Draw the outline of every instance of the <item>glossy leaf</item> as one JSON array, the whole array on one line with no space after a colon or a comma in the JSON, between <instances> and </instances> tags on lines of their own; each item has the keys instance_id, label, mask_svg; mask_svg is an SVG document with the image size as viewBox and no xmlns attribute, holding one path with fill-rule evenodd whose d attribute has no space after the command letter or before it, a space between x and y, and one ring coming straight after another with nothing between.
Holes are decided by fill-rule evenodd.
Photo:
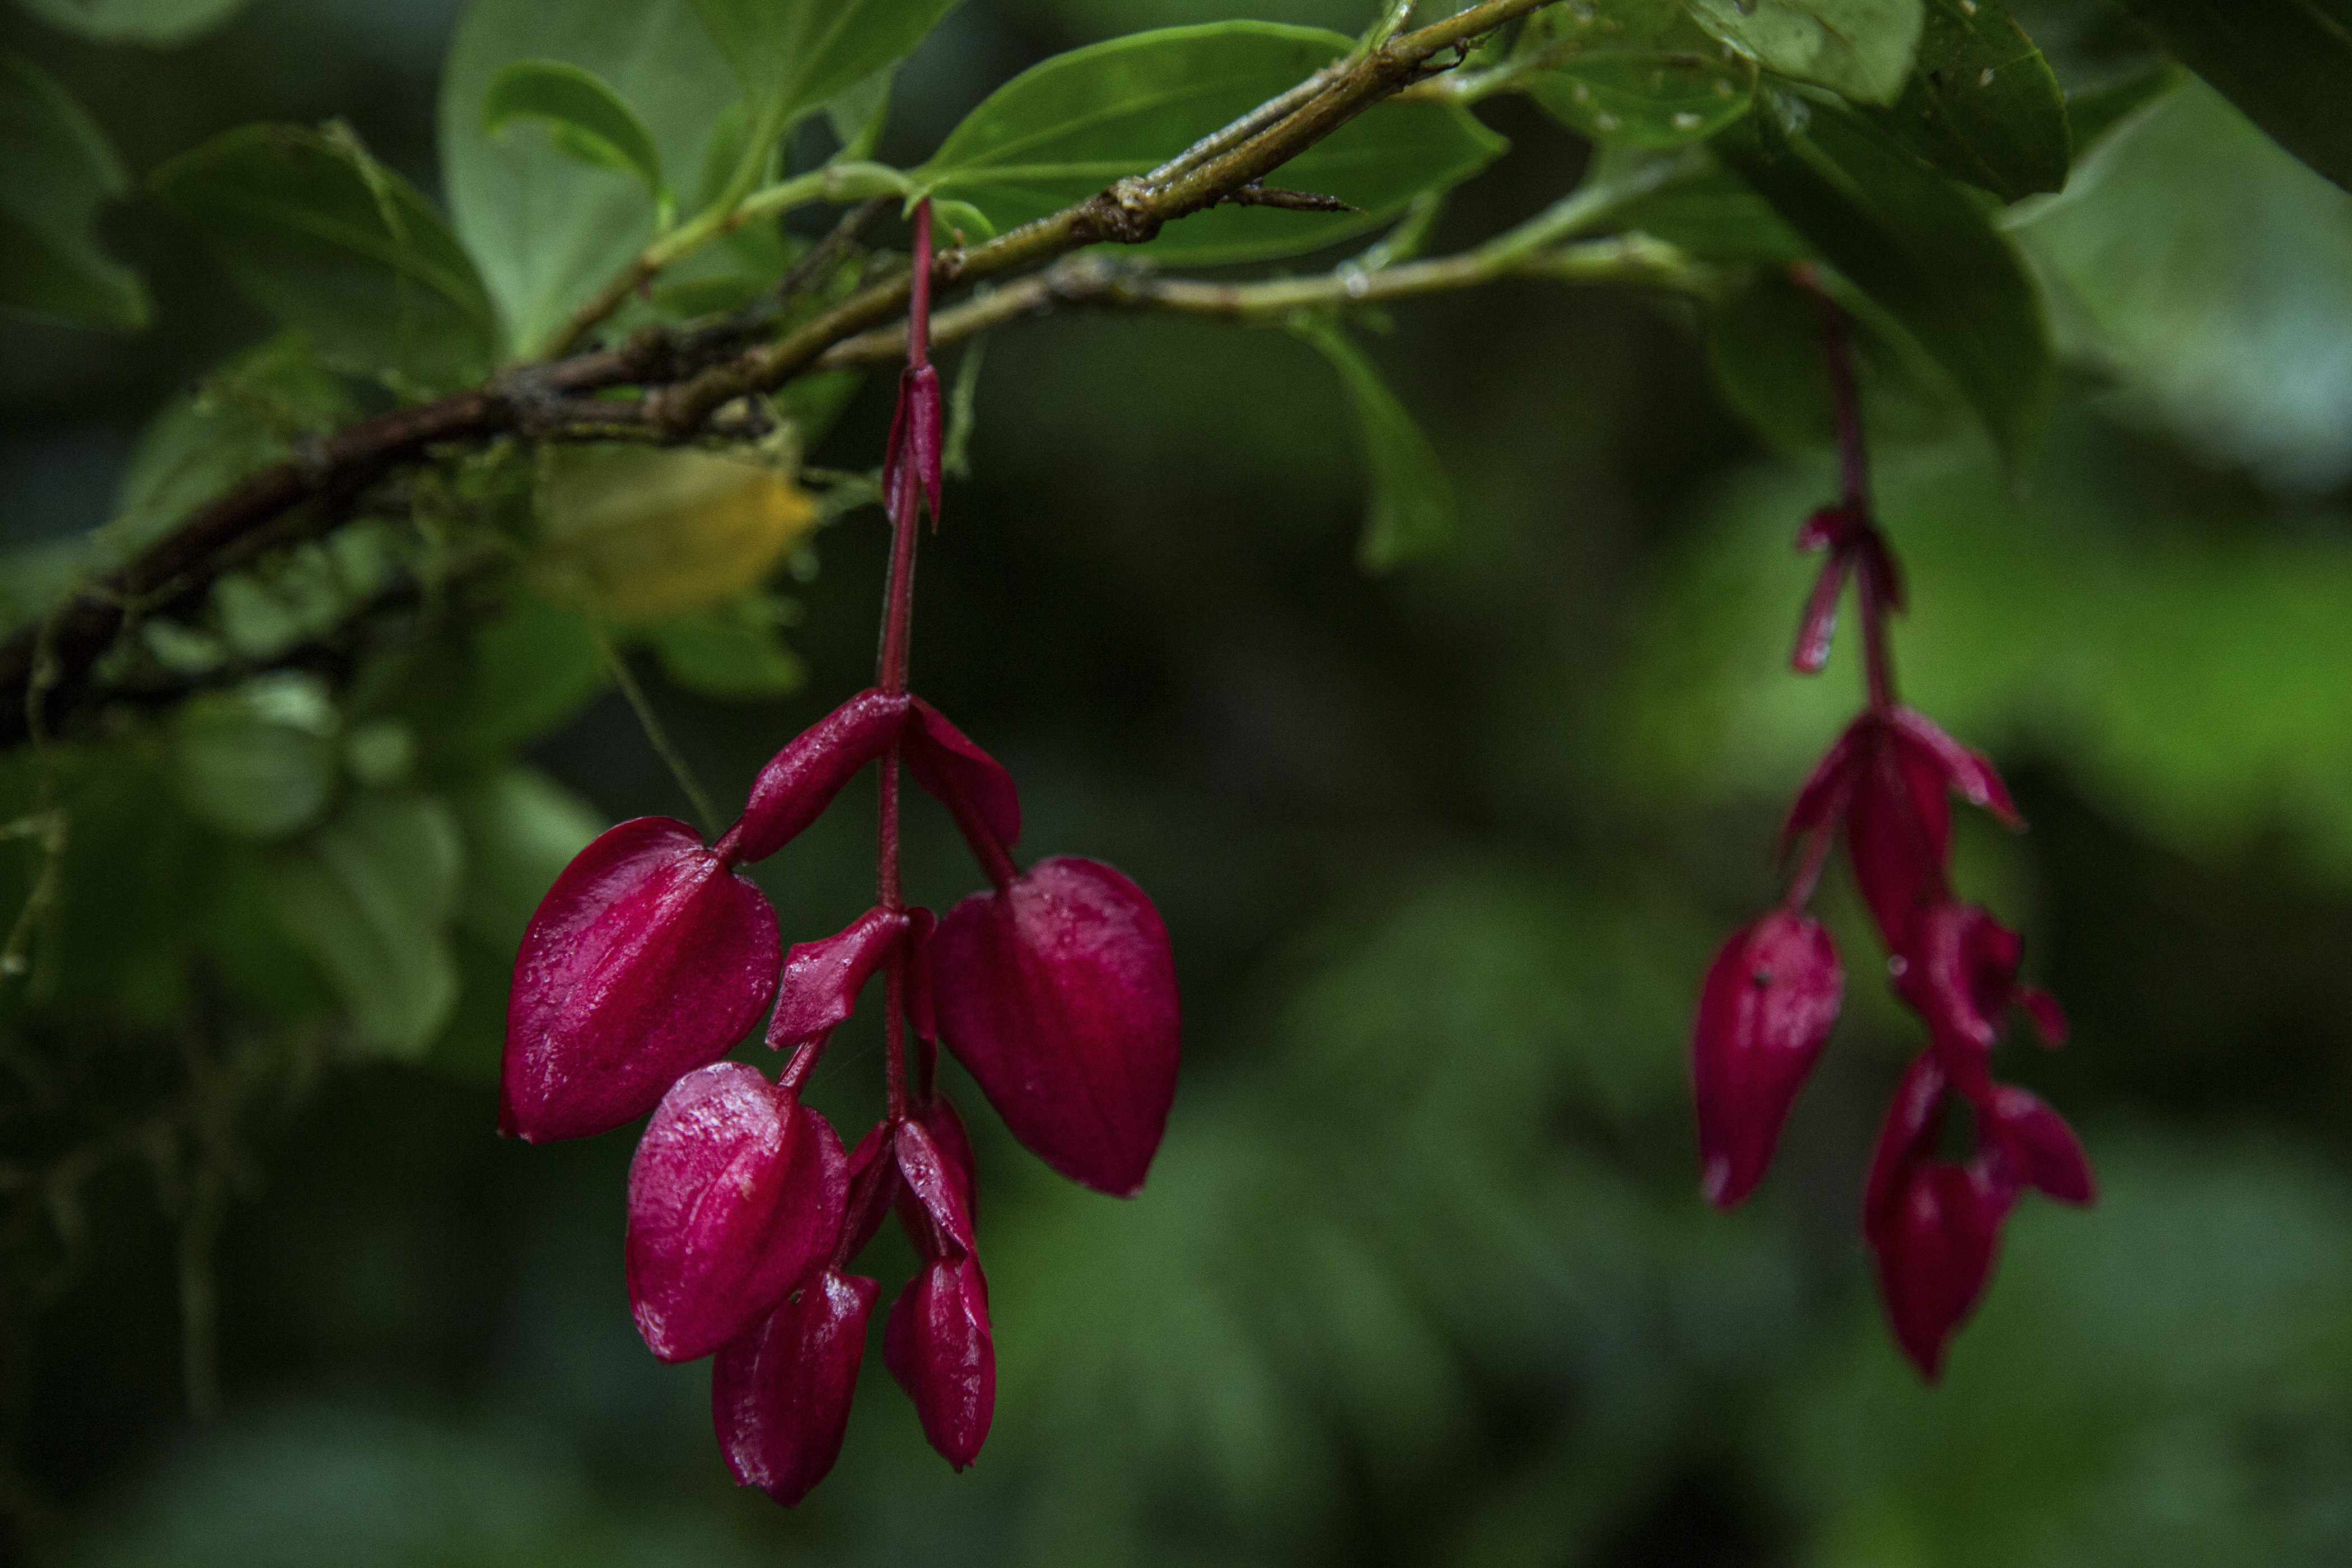
<instances>
[{"instance_id":1,"label":"glossy leaf","mask_svg":"<svg viewBox=\"0 0 2352 1568\"><path fill-rule=\"evenodd\" d=\"M957 0L694 0L694 5L710 37L766 120L779 132L800 114L814 109L909 53Z\"/></svg>"},{"instance_id":2,"label":"glossy leaf","mask_svg":"<svg viewBox=\"0 0 2352 1568\"><path fill-rule=\"evenodd\" d=\"M1864 112L1885 133L1938 171L2011 201L2064 186L2072 154L2066 101L2046 60L1999 0L1926 0L1926 21L1915 66L1901 98L1891 106Z\"/></svg>"},{"instance_id":3,"label":"glossy leaf","mask_svg":"<svg viewBox=\"0 0 2352 1568\"><path fill-rule=\"evenodd\" d=\"M1451 541L1456 523L1453 490L1435 450L1413 417L1390 390L1369 357L1337 325L1323 325L1300 331L1337 369L1354 413L1368 469L1370 496L1358 552L1359 563L1368 571L1381 571L1442 548Z\"/></svg>"},{"instance_id":4,"label":"glossy leaf","mask_svg":"<svg viewBox=\"0 0 2352 1568\"><path fill-rule=\"evenodd\" d=\"M639 1142L630 1167L626 1266L632 1308L641 1336L657 1357L672 1363L699 1359L752 1328L832 1254L839 1238L846 1194L846 1158L828 1122L752 1066L723 1060L686 1074L666 1094Z\"/></svg>"},{"instance_id":5,"label":"glossy leaf","mask_svg":"<svg viewBox=\"0 0 2352 1568\"><path fill-rule=\"evenodd\" d=\"M1520 48L1574 50L1561 65L1531 78L1527 89L1538 104L1564 124L1596 141L1652 149L1669 148L1704 138L1748 111L1753 100L1757 71L1752 59L1726 48L1694 22L1676 0L1649 0L1641 4L1581 8L1555 7L1538 13Z\"/></svg>"},{"instance_id":6,"label":"glossy leaf","mask_svg":"<svg viewBox=\"0 0 2352 1568\"><path fill-rule=\"evenodd\" d=\"M620 272L653 236L656 205L638 181L584 165L531 135L490 136L482 128L483 104L499 72L519 60L554 60L594 73L642 120L665 172L698 170L715 124L739 95L738 86L686 0L643 0L643 4L547 4L542 0L475 0L457 26L444 71L437 119L443 180L454 226L474 257L502 318L509 352L526 352L546 342L584 300Z\"/></svg>"},{"instance_id":7,"label":"glossy leaf","mask_svg":"<svg viewBox=\"0 0 2352 1568\"><path fill-rule=\"evenodd\" d=\"M258 307L309 335L322 354L364 374L385 373L427 387L460 384L486 374L497 352L494 313L473 264L427 203L404 179L376 163L346 134L258 124L227 132L160 166L150 179L154 193L189 226L236 286Z\"/></svg>"},{"instance_id":8,"label":"glossy leaf","mask_svg":"<svg viewBox=\"0 0 2352 1568\"><path fill-rule=\"evenodd\" d=\"M103 133L65 89L30 62L14 55L0 55L0 308L118 330L142 327L150 314L149 296L137 275L104 252L94 230L100 205L125 194L129 184L120 162Z\"/></svg>"},{"instance_id":9,"label":"glossy leaf","mask_svg":"<svg viewBox=\"0 0 2352 1568\"><path fill-rule=\"evenodd\" d=\"M976 204L1000 231L1045 216L1126 177L1142 174L1347 53L1351 40L1320 29L1239 21L1134 34L1053 57L999 88L959 124L915 178L939 195ZM1144 248L1165 261L1189 263L1237 261L1307 251L1375 226L1422 192L1454 184L1483 168L1507 145L1459 106L1410 101L1379 105L1267 177L1267 184L1333 195L1363 210L1350 214L1311 214L1257 207L1220 207L1181 218Z\"/></svg>"},{"instance_id":10,"label":"glossy leaf","mask_svg":"<svg viewBox=\"0 0 2352 1568\"><path fill-rule=\"evenodd\" d=\"M271 908L285 934L320 967L349 1015L354 1042L364 1052L413 1060L424 1054L447 1022L457 999L457 973L446 935L463 871L461 837L446 806L428 796L369 793L356 794L309 839L276 856L268 871Z\"/></svg>"},{"instance_id":11,"label":"glossy leaf","mask_svg":"<svg viewBox=\"0 0 2352 1568\"><path fill-rule=\"evenodd\" d=\"M2250 119L2304 162L2340 185L2352 190L2352 117L2346 114L2347 81L2352 81L2352 0L2123 0L2124 7L2172 54L2222 93Z\"/></svg>"},{"instance_id":12,"label":"glossy leaf","mask_svg":"<svg viewBox=\"0 0 2352 1568\"><path fill-rule=\"evenodd\" d=\"M1783 98L1778 106L1790 123L1784 131L1775 115L1755 115L1714 143L1796 231L1930 356L1992 435L2012 473L2022 465L2037 437L2052 391L2053 363L2036 289L2015 251L1963 192L1884 142L1850 112L1827 104Z\"/></svg>"},{"instance_id":13,"label":"glossy leaf","mask_svg":"<svg viewBox=\"0 0 2352 1568\"><path fill-rule=\"evenodd\" d=\"M1693 16L1706 30L1780 75L1829 87L1860 102L1890 103L1903 91L1923 26L1924 0L1687 0Z\"/></svg>"},{"instance_id":14,"label":"glossy leaf","mask_svg":"<svg viewBox=\"0 0 2352 1568\"><path fill-rule=\"evenodd\" d=\"M667 818L638 818L601 835L565 869L534 914L518 953L509 1004L500 1115L502 1130L531 1141L593 1135L651 1110L679 1077L722 1056L757 1020L773 995L781 951L773 914L757 888L704 846L693 829Z\"/></svg>"},{"instance_id":15,"label":"glossy leaf","mask_svg":"<svg viewBox=\"0 0 2352 1568\"><path fill-rule=\"evenodd\" d=\"M249 4L249 0L18 0L18 4L53 26L102 44L135 44L159 49L182 44L226 22Z\"/></svg>"},{"instance_id":16,"label":"glossy leaf","mask_svg":"<svg viewBox=\"0 0 2352 1568\"><path fill-rule=\"evenodd\" d=\"M515 61L500 68L491 80L482 104L481 121L483 132L495 138L517 119L535 120L547 125L554 148L585 163L634 174L658 205L668 198L658 148L639 115L594 71L560 60L531 59Z\"/></svg>"}]
</instances>

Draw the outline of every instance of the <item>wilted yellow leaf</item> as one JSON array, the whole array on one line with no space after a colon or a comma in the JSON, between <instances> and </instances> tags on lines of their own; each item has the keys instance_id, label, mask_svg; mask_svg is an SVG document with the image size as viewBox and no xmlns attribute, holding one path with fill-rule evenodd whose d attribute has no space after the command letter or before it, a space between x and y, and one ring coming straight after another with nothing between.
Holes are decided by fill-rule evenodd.
<instances>
[{"instance_id":1,"label":"wilted yellow leaf","mask_svg":"<svg viewBox=\"0 0 2352 1568\"><path fill-rule=\"evenodd\" d=\"M541 585L563 596L586 599L596 608L621 620L644 621L677 616L727 601L761 584L785 553L814 527L817 509L811 496L767 466L706 452L624 448L557 454L538 491L544 552Z\"/></svg>"}]
</instances>

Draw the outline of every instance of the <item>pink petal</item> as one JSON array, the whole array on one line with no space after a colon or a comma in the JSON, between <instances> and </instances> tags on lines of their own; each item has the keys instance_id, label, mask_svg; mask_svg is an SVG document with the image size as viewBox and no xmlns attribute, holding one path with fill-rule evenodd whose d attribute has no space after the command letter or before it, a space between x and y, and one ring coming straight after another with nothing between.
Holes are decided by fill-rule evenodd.
<instances>
[{"instance_id":1,"label":"pink petal","mask_svg":"<svg viewBox=\"0 0 2352 1568\"><path fill-rule=\"evenodd\" d=\"M929 1442L957 1470L971 1465L982 1447L992 1416L995 1373L985 1282L976 1259L967 1256L931 1262L916 1277L893 1307L885 1331L885 1363L913 1400Z\"/></svg>"},{"instance_id":2,"label":"pink petal","mask_svg":"<svg viewBox=\"0 0 2352 1568\"><path fill-rule=\"evenodd\" d=\"M1151 902L1133 883L1110 867L1075 857L1042 860L1003 890L971 894L942 919L932 942L939 1024L944 1042L971 1073L1015 1136L1055 1170L1097 1190L1125 1196L1139 1191L1161 1136L1176 1084L1180 1028L1174 967L1166 930Z\"/></svg>"},{"instance_id":3,"label":"pink petal","mask_svg":"<svg viewBox=\"0 0 2352 1568\"><path fill-rule=\"evenodd\" d=\"M1779 910L1733 934L1722 947L1703 984L1694 1032L1692 1056L1705 1196L1726 1209L1742 1201L1765 1174L1793 1099L1809 1073L1840 1010L1843 977L1832 944L1816 921L1790 911Z\"/></svg>"},{"instance_id":4,"label":"pink petal","mask_svg":"<svg viewBox=\"0 0 2352 1568\"><path fill-rule=\"evenodd\" d=\"M906 368L902 374L892 426L886 448L882 490L892 505L889 514L894 523L909 521L904 507L898 500L903 486L911 499L912 486L919 484L928 500L935 527L940 515L941 496L942 425L941 397L936 368L928 363ZM912 473L902 471L901 464L911 465Z\"/></svg>"},{"instance_id":5,"label":"pink petal","mask_svg":"<svg viewBox=\"0 0 2352 1568\"><path fill-rule=\"evenodd\" d=\"M2011 1004L2021 946L2019 939L1978 905L1946 901L1921 911L1913 922L1895 987L1928 1024L1932 1037L1946 1047L1966 1046L1979 1053L1990 1050Z\"/></svg>"},{"instance_id":6,"label":"pink petal","mask_svg":"<svg viewBox=\"0 0 2352 1568\"><path fill-rule=\"evenodd\" d=\"M1017 790L1010 773L934 709L919 699L913 700L916 721L908 727L905 760L920 786L948 807L969 838L982 827L1000 848L1008 850L1020 840L1022 822Z\"/></svg>"},{"instance_id":7,"label":"pink petal","mask_svg":"<svg viewBox=\"0 0 2352 1568\"><path fill-rule=\"evenodd\" d=\"M1823 827L1846 810L1853 791L1856 757L1856 736L1860 722L1841 733L1801 787L1781 830L1777 854L1784 858L1794 841L1803 835Z\"/></svg>"},{"instance_id":8,"label":"pink petal","mask_svg":"<svg viewBox=\"0 0 2352 1568\"><path fill-rule=\"evenodd\" d=\"M1946 1071L1933 1052L1916 1058L1892 1097L1874 1153L1864 1194L1864 1231L1878 1224L1878 1216L1895 1202L1908 1169L1932 1150L1934 1135L1941 1125L1944 1100L1949 1083Z\"/></svg>"},{"instance_id":9,"label":"pink petal","mask_svg":"<svg viewBox=\"0 0 2352 1568\"><path fill-rule=\"evenodd\" d=\"M662 817L622 823L593 842L562 873L536 911L520 947L510 996L502 1081L501 1126L530 1142L583 1136L607 1131L649 1110L678 1078L724 1054L751 1026L774 993L780 945L774 915L756 885L734 872L686 825Z\"/></svg>"},{"instance_id":10,"label":"pink petal","mask_svg":"<svg viewBox=\"0 0 2352 1568\"><path fill-rule=\"evenodd\" d=\"M630 1171L626 1268L635 1321L649 1348L662 1360L680 1363L710 1353L760 1320L814 1267L830 1257L839 1237L847 1190L846 1158L826 1121L747 1064L721 1061L688 1075L665 1097L636 1151Z\"/></svg>"},{"instance_id":11,"label":"pink petal","mask_svg":"<svg viewBox=\"0 0 2352 1568\"><path fill-rule=\"evenodd\" d=\"M743 816L719 845L731 862L755 861L772 855L812 824L852 775L900 738L910 699L871 688L856 695L792 741L770 761L755 780Z\"/></svg>"},{"instance_id":12,"label":"pink petal","mask_svg":"<svg viewBox=\"0 0 2352 1568\"><path fill-rule=\"evenodd\" d=\"M1996 1148L2006 1157L2018 1180L2061 1202L2084 1205L2095 1201L2095 1182L2084 1152L2072 1130L2055 1110L2026 1089L2002 1084L1994 1089L1988 1103L1980 1109L1980 1120Z\"/></svg>"},{"instance_id":13,"label":"pink petal","mask_svg":"<svg viewBox=\"0 0 2352 1568\"><path fill-rule=\"evenodd\" d=\"M1851 563L1843 552L1835 553L1822 564L1806 602L1791 658L1791 668L1800 674L1816 674L1825 668L1831 653L1837 620L1839 603ZM1800 533L1801 547L1805 536Z\"/></svg>"},{"instance_id":14,"label":"pink petal","mask_svg":"<svg viewBox=\"0 0 2352 1568\"><path fill-rule=\"evenodd\" d=\"M1910 924L1921 910L1945 900L1945 867L1949 834L1949 808L1940 775L1911 766L1883 720L1874 713L1857 721L1854 784L1846 813L1848 851L1858 884L1889 949L1900 953L1907 948Z\"/></svg>"},{"instance_id":15,"label":"pink petal","mask_svg":"<svg viewBox=\"0 0 2352 1568\"><path fill-rule=\"evenodd\" d=\"M2024 825L2002 780L1988 757L1961 745L1924 715L1907 707L1895 709L1891 721L1896 742L1943 781L1944 785L1971 805L1986 809L2011 828L2021 828Z\"/></svg>"},{"instance_id":16,"label":"pink petal","mask_svg":"<svg viewBox=\"0 0 2352 1568\"><path fill-rule=\"evenodd\" d=\"M915 1119L919 1121L939 1150L965 1214L975 1227L978 1220L976 1163L969 1134L959 1114L943 1095L936 1095L915 1113Z\"/></svg>"},{"instance_id":17,"label":"pink petal","mask_svg":"<svg viewBox=\"0 0 2352 1568\"><path fill-rule=\"evenodd\" d=\"M767 1032L767 1045L783 1050L825 1038L851 1016L859 994L872 975L887 963L912 923L905 912L876 908L835 936L793 945L787 957L775 1012Z\"/></svg>"},{"instance_id":18,"label":"pink petal","mask_svg":"<svg viewBox=\"0 0 2352 1568\"><path fill-rule=\"evenodd\" d=\"M845 1243L839 1249L843 1259L855 1258L869 1244L892 1209L902 1185L896 1155L892 1124L886 1120L874 1125L848 1155L848 1196L844 1225Z\"/></svg>"},{"instance_id":19,"label":"pink petal","mask_svg":"<svg viewBox=\"0 0 2352 1568\"><path fill-rule=\"evenodd\" d=\"M915 1121L900 1122L894 1138L895 1157L904 1185L901 1197L902 1214L908 1214L908 1227L923 1257L933 1258L970 1254L975 1249L971 1221L966 1200L971 1184L968 1169L955 1169L925 1126Z\"/></svg>"},{"instance_id":20,"label":"pink petal","mask_svg":"<svg viewBox=\"0 0 2352 1568\"><path fill-rule=\"evenodd\" d=\"M712 1397L714 1423L726 1460L738 1484L759 1486L787 1507L802 1500L832 1468L839 1455L862 1359L866 1325L879 1288L876 1281L827 1268L806 1279L763 1321L720 1350L713 1367Z\"/></svg>"},{"instance_id":21,"label":"pink petal","mask_svg":"<svg viewBox=\"0 0 2352 1568\"><path fill-rule=\"evenodd\" d=\"M2069 1037L2068 1020L2057 999L2048 992L2037 987L2021 987L2016 994L2015 1002L2028 1016L2045 1046L2054 1047L2063 1045Z\"/></svg>"},{"instance_id":22,"label":"pink petal","mask_svg":"<svg viewBox=\"0 0 2352 1568\"><path fill-rule=\"evenodd\" d=\"M1898 1343L1928 1382L1937 1381L1949 1340L1980 1298L1990 1273L2009 1202L2000 1188L1979 1166L1927 1161L1908 1165L1868 1236L1876 1259L1882 1293Z\"/></svg>"},{"instance_id":23,"label":"pink petal","mask_svg":"<svg viewBox=\"0 0 2352 1568\"><path fill-rule=\"evenodd\" d=\"M1850 542L1853 535L1857 521L1854 514L1841 503L1821 507L1807 517L1795 537L1793 547L1801 552L1813 552L1837 549Z\"/></svg>"}]
</instances>

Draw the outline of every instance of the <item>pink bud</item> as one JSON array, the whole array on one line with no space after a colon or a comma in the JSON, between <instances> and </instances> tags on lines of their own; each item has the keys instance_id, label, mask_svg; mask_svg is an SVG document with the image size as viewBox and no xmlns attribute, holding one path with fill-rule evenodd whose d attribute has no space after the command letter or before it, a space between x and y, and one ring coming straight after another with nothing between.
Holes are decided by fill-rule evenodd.
<instances>
[{"instance_id":1,"label":"pink bud","mask_svg":"<svg viewBox=\"0 0 2352 1568\"><path fill-rule=\"evenodd\" d=\"M2027 986L2019 988L2015 999L2017 1005L2025 1011L2044 1045L2053 1048L2064 1044L2069 1035L2069 1026L2066 1015L2055 997L2046 991L2037 987Z\"/></svg>"},{"instance_id":2,"label":"pink bud","mask_svg":"<svg viewBox=\"0 0 2352 1568\"><path fill-rule=\"evenodd\" d=\"M1920 910L1945 899L1950 812L1943 777L1932 762L1898 744L1889 725L1877 714L1867 714L1853 726L1853 784L1846 812L1848 850L1859 887L1890 950L1905 951L1911 923Z\"/></svg>"},{"instance_id":3,"label":"pink bud","mask_svg":"<svg viewBox=\"0 0 2352 1568\"><path fill-rule=\"evenodd\" d=\"M2012 830L2024 825L2004 784L1989 758L1960 744L1918 710L1905 707L1895 709L1888 721L1895 743L1942 782L1943 786L1969 804L1986 809Z\"/></svg>"},{"instance_id":4,"label":"pink bud","mask_svg":"<svg viewBox=\"0 0 2352 1568\"><path fill-rule=\"evenodd\" d=\"M885 1363L911 1397L930 1444L959 1470L971 1464L981 1448L992 1416L995 1373L985 1281L976 1258L967 1256L930 1261L895 1302L885 1331Z\"/></svg>"},{"instance_id":5,"label":"pink bud","mask_svg":"<svg viewBox=\"0 0 2352 1568\"><path fill-rule=\"evenodd\" d=\"M824 1039L850 1016L861 990L875 973L886 964L912 924L906 911L876 908L835 936L793 945L787 958L776 1007L768 1030L767 1042L772 1048L784 1049Z\"/></svg>"},{"instance_id":6,"label":"pink bud","mask_svg":"<svg viewBox=\"0 0 2352 1568\"><path fill-rule=\"evenodd\" d=\"M721 1061L688 1075L664 1098L636 1150L630 1171L626 1268L635 1321L647 1345L665 1362L688 1361L710 1353L753 1324L833 1250L839 1237L847 1187L846 1159L829 1124L751 1066Z\"/></svg>"},{"instance_id":7,"label":"pink bud","mask_svg":"<svg viewBox=\"0 0 2352 1568\"><path fill-rule=\"evenodd\" d=\"M916 1121L921 1124L936 1146L953 1182L963 1210L974 1226L978 1223L976 1163L969 1135L960 1115L943 1095L937 1095L913 1113Z\"/></svg>"},{"instance_id":8,"label":"pink bud","mask_svg":"<svg viewBox=\"0 0 2352 1568\"><path fill-rule=\"evenodd\" d=\"M1945 1047L1968 1047L1981 1054L1993 1047L2014 995L2014 979L2021 951L2021 941L1979 905L1943 901L1921 910L1914 921L1895 989L1927 1022L1933 1037Z\"/></svg>"},{"instance_id":9,"label":"pink bud","mask_svg":"<svg viewBox=\"0 0 2352 1568\"><path fill-rule=\"evenodd\" d=\"M678 1077L721 1056L755 1023L773 994L781 947L774 915L759 889L703 845L693 828L667 818L641 818L618 825L590 844L558 878L534 915L520 947L510 995L502 1080L500 1128L532 1142L600 1133L650 1110Z\"/></svg>"},{"instance_id":10,"label":"pink bud","mask_svg":"<svg viewBox=\"0 0 2352 1568\"><path fill-rule=\"evenodd\" d=\"M1734 933L1721 949L1703 984L1694 1032L1692 1056L1705 1196L1727 1209L1743 1200L1765 1174L1794 1098L1810 1071L1841 1008L1843 976L1833 947L1825 931L1811 918L1783 909Z\"/></svg>"},{"instance_id":11,"label":"pink bud","mask_svg":"<svg viewBox=\"0 0 2352 1568\"><path fill-rule=\"evenodd\" d=\"M899 1194L903 1183L898 1170L893 1124L887 1120L873 1126L848 1155L848 1194L844 1228L845 1241L839 1251L844 1259L855 1258L871 1242Z\"/></svg>"},{"instance_id":12,"label":"pink bud","mask_svg":"<svg viewBox=\"0 0 2352 1568\"><path fill-rule=\"evenodd\" d=\"M1932 1053L1916 1058L1898 1089L1874 1152L1864 1199L1864 1228L1875 1258L1884 1298L1898 1342L1928 1381L1937 1380L1948 1341L1982 1295L1997 1251L2000 1226L2015 1198L2016 1186L1980 1159L1965 1166L1930 1159L1949 1080Z\"/></svg>"},{"instance_id":13,"label":"pink bud","mask_svg":"<svg viewBox=\"0 0 2352 1568\"><path fill-rule=\"evenodd\" d=\"M907 727L905 756L908 768L921 787L948 807L985 866L992 858L977 837L983 831L1000 850L1009 850L1021 837L1021 810L1015 784L1007 771L928 703L914 700L915 721Z\"/></svg>"},{"instance_id":14,"label":"pink bud","mask_svg":"<svg viewBox=\"0 0 2352 1568\"><path fill-rule=\"evenodd\" d=\"M759 1486L787 1507L799 1501L831 1470L839 1455L861 1362L866 1326L879 1288L875 1280L825 1268L803 1281L765 1321L721 1348L714 1364L712 1388L713 1424L737 1484Z\"/></svg>"},{"instance_id":15,"label":"pink bud","mask_svg":"<svg viewBox=\"0 0 2352 1568\"><path fill-rule=\"evenodd\" d=\"M902 1216L922 1256L932 1259L973 1253L974 1238L967 1198L971 1189L969 1169L956 1169L921 1122L910 1121L900 1123L894 1136L894 1153L904 1185L900 1200Z\"/></svg>"},{"instance_id":16,"label":"pink bud","mask_svg":"<svg viewBox=\"0 0 2352 1568\"><path fill-rule=\"evenodd\" d=\"M2095 1201L2095 1182L2084 1150L2070 1127L2054 1109L2024 1089L1998 1084L1979 1109L1980 1137L1990 1140L2019 1183L2036 1188L2055 1200L2084 1205Z\"/></svg>"},{"instance_id":17,"label":"pink bud","mask_svg":"<svg viewBox=\"0 0 2352 1568\"><path fill-rule=\"evenodd\" d=\"M792 741L771 760L754 781L743 816L719 846L731 862L756 861L772 855L812 824L853 774L899 739L910 699L871 688L852 698Z\"/></svg>"},{"instance_id":18,"label":"pink bud","mask_svg":"<svg viewBox=\"0 0 2352 1568\"><path fill-rule=\"evenodd\" d=\"M942 920L931 942L938 1021L944 1042L971 1073L1014 1135L1055 1169L1074 1180L1118 1196L1139 1191L1161 1136L1175 1088L1180 1029L1174 968L1166 930L1150 900L1126 877L1099 862L1067 857L1042 861L1003 889L968 896Z\"/></svg>"}]
</instances>

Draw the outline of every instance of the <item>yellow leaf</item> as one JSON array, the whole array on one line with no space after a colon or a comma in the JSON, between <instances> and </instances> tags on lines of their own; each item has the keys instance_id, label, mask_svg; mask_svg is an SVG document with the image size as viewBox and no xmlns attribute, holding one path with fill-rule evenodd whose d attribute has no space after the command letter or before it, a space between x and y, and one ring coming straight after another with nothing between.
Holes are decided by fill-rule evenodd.
<instances>
[{"instance_id":1,"label":"yellow leaf","mask_svg":"<svg viewBox=\"0 0 2352 1568\"><path fill-rule=\"evenodd\" d=\"M546 549L540 573L543 587L625 621L659 620L726 602L759 585L815 523L817 507L808 494L770 468L733 458L703 452L625 448L557 452L539 490L539 512Z\"/></svg>"}]
</instances>

